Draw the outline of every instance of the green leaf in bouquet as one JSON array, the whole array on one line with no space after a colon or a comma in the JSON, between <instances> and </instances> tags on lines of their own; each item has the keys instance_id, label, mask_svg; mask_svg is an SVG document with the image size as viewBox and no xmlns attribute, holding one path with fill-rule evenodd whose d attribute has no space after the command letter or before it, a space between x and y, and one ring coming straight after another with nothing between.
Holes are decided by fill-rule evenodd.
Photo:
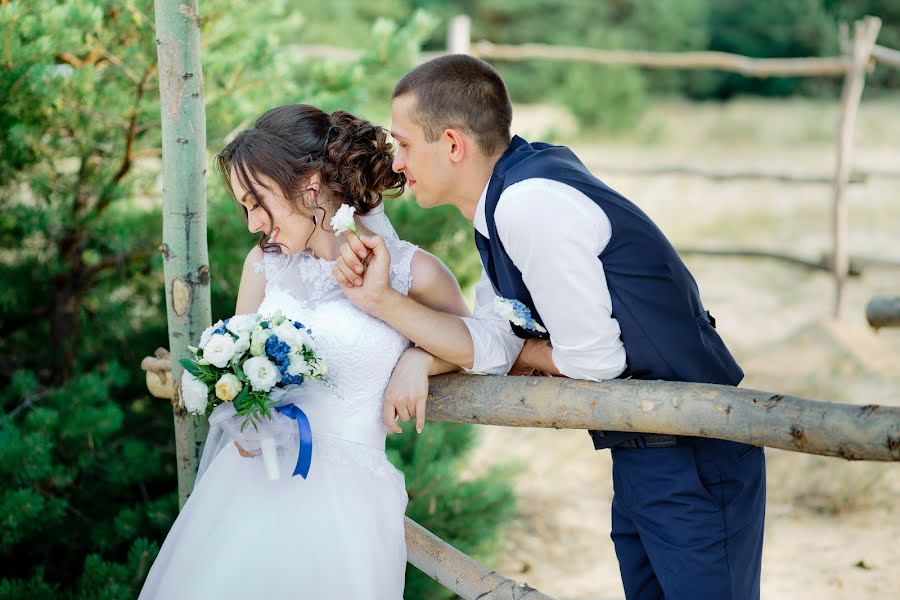
<instances>
[{"instance_id":1,"label":"green leaf in bouquet","mask_svg":"<svg viewBox=\"0 0 900 600\"><path fill-rule=\"evenodd\" d=\"M236 376L241 382L245 384L244 387L246 390L247 384L246 386L248 380L242 368L239 363L233 363L233 371Z\"/></svg>"},{"instance_id":2,"label":"green leaf in bouquet","mask_svg":"<svg viewBox=\"0 0 900 600\"><path fill-rule=\"evenodd\" d=\"M248 400L249 394L249 385L244 385L240 392L235 398L233 402L235 409L239 414L243 413Z\"/></svg>"},{"instance_id":3,"label":"green leaf in bouquet","mask_svg":"<svg viewBox=\"0 0 900 600\"><path fill-rule=\"evenodd\" d=\"M199 379L201 379L201 377L204 373L203 367L192 361L191 360L182 358L179 361L183 368Z\"/></svg>"}]
</instances>

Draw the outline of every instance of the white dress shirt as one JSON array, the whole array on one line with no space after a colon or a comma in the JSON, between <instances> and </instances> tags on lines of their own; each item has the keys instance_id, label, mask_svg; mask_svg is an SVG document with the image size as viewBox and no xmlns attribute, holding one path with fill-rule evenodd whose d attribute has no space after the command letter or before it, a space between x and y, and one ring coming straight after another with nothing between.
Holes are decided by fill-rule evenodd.
<instances>
[{"instance_id":1,"label":"white dress shirt","mask_svg":"<svg viewBox=\"0 0 900 600\"><path fill-rule=\"evenodd\" d=\"M552 360L561 373L572 378L594 380L613 379L625 369L625 350L620 338L619 324L612 316L611 300L602 264L598 258L611 238L611 224L605 212L585 195L571 186L548 179L532 178L514 184L502 192L494 214L497 232L504 249L521 274L552 343ZM474 365L469 371L493 374L507 374L525 343L513 334L509 322L494 314L493 303L496 295L484 269L476 288L476 306L472 317L464 319L474 344ZM473 219L474 229L489 239L485 214L486 186L482 194Z\"/></svg>"}]
</instances>

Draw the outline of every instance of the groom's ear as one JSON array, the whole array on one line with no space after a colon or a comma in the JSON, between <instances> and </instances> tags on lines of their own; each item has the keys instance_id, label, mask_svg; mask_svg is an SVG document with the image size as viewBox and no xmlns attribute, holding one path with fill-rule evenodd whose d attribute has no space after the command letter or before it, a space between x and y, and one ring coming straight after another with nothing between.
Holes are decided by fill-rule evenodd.
<instances>
[{"instance_id":1,"label":"groom's ear","mask_svg":"<svg viewBox=\"0 0 900 600\"><path fill-rule=\"evenodd\" d=\"M444 133L449 149L449 157L452 163L461 163L469 151L469 139L456 129L446 129Z\"/></svg>"}]
</instances>

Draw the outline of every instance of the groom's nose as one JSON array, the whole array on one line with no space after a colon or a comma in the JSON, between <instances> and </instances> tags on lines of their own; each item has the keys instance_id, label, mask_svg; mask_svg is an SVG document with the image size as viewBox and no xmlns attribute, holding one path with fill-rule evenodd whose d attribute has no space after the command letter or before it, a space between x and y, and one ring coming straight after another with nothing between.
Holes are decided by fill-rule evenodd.
<instances>
[{"instance_id":1,"label":"groom's nose","mask_svg":"<svg viewBox=\"0 0 900 600\"><path fill-rule=\"evenodd\" d=\"M406 167L405 162L398 153L395 157L392 163L392 168L395 173L401 173Z\"/></svg>"}]
</instances>

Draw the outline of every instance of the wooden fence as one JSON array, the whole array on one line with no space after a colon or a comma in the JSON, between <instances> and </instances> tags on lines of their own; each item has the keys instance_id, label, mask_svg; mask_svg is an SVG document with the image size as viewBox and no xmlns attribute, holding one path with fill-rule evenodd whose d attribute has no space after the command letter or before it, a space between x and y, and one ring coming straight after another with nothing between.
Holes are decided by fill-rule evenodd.
<instances>
[{"instance_id":1,"label":"wooden fence","mask_svg":"<svg viewBox=\"0 0 900 600\"><path fill-rule=\"evenodd\" d=\"M769 393L721 386L637 381L584 382L558 378L514 378L453 375L432 380L428 409L429 420L540 427L610 429L715 437L855 460L900 461L900 409L873 405L855 406L818 402ZM198 0L171 0L155 3L163 138L164 216L163 253L171 360L164 351L142 362L152 394L171 399L174 411L180 500L183 504L191 490L206 431L201 420L187 416L176 384L183 370L177 360L188 357L187 345L210 323L209 275L205 240L205 119L200 56ZM850 143L866 67L873 56L889 62L899 57L873 44L881 24L878 19L868 18L856 24L852 43L836 63L831 59L802 59L757 61L743 57L738 61L715 53L689 53L696 66L650 53L631 53L583 54L594 62L640 60L659 67L756 69L759 73L810 74L816 69L846 75L834 186L836 308L849 265L846 256L846 210L842 194L850 178ZM464 598L500 599L522 598L543 599L549 596L498 575L407 519L408 561ZM467 18L456 18L451 26L450 51L470 51ZM503 46L474 46L483 58L498 58ZM537 53L531 45L518 50Z\"/></svg>"},{"instance_id":2,"label":"wooden fence","mask_svg":"<svg viewBox=\"0 0 900 600\"><path fill-rule=\"evenodd\" d=\"M714 69L755 77L843 77L844 81L837 129L834 172L829 175L815 175L757 171L730 173L713 172L692 166L675 166L628 169L628 173L642 175L686 174L720 181L736 179L771 179L790 184L829 184L832 188L832 249L824 261L824 267L831 272L834 280L833 315L840 316L846 280L851 273L848 243L848 223L846 189L849 184L864 183L869 176L900 177L900 172L868 172L852 171L854 130L866 74L877 62L900 68L900 51L874 44L882 24L878 17L867 17L853 24L853 32L843 23L839 32L841 55L833 57L789 58L754 58L722 52L655 52L569 47L540 44L505 45L482 41L472 42L469 16L461 15L450 20L448 31L447 51L422 54L425 60L447 53L465 53L487 60L513 61L542 60L557 60L609 65L624 65L654 69ZM306 56L338 60L353 60L361 54L350 49L324 46L298 46L297 51ZM708 254L735 256L764 256L810 267L811 261L779 253L756 253L746 250L714 250ZM605 171L627 170L603 167ZM892 266L898 266L897 261L885 261ZM708 253L697 249L694 253Z\"/></svg>"},{"instance_id":3,"label":"wooden fence","mask_svg":"<svg viewBox=\"0 0 900 600\"><path fill-rule=\"evenodd\" d=\"M447 375L432 378L426 416L431 421L565 429L603 429L711 437L800 452L856 460L900 462L900 407L843 404L805 399L756 390L715 385L656 381L616 380L599 383L562 378ZM409 519L405 520L409 562L464 598L550 598L539 592L501 576L446 543ZM154 395L177 400L168 358L161 351L160 356L145 359L141 366L147 371L148 387Z\"/></svg>"}]
</instances>

